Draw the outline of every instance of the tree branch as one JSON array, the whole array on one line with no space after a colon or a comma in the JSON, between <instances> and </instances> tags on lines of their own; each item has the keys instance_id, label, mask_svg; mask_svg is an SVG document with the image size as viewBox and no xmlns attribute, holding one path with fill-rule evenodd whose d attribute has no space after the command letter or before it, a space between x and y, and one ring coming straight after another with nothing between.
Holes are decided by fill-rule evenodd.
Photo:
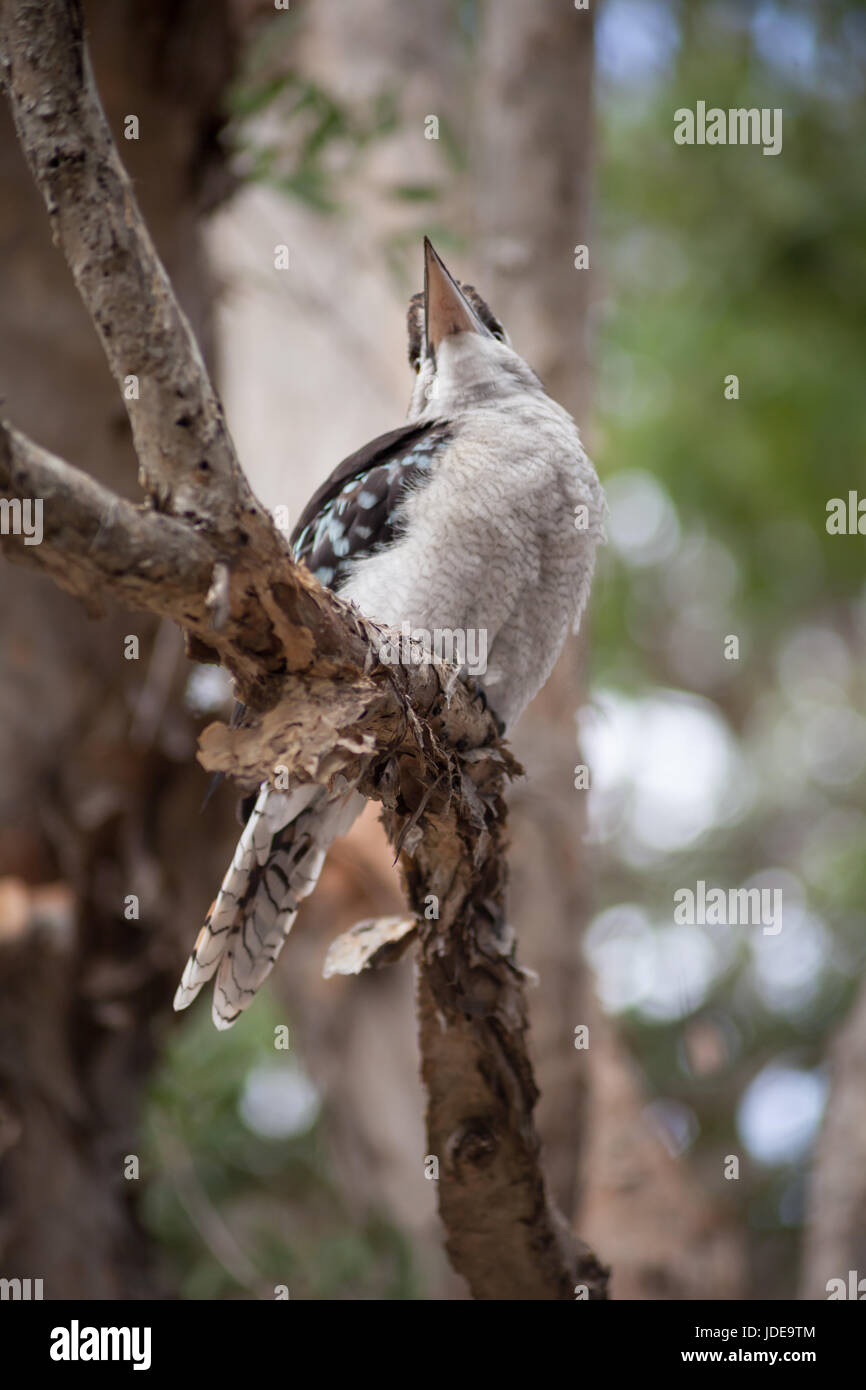
<instances>
[{"instance_id":1,"label":"tree branch","mask_svg":"<svg viewBox=\"0 0 866 1390\"><path fill-rule=\"evenodd\" d=\"M243 533L272 548L275 534L240 469L222 412L188 320L180 308L138 208L132 186L116 150L96 89L84 40L80 0L53 0L47 5L26 0L4 0L0 7L0 46L3 82L22 150L44 200L55 241L66 258L82 300L92 318L129 415L146 491L159 508L195 519L197 524L216 527L227 539Z\"/></svg>"},{"instance_id":2,"label":"tree branch","mask_svg":"<svg viewBox=\"0 0 866 1390\"><path fill-rule=\"evenodd\" d=\"M126 503L7 426L0 427L0 497L43 500L43 535L40 545L24 546L22 537L2 537L10 558L34 563L91 604L110 600L170 617L187 632L195 656L224 663L253 713L245 728L212 725L202 736L199 760L252 786L285 765L292 779L332 784L339 776L382 804L391 841L402 845L402 870L421 939L421 1040L424 1078L429 1090L428 1143L440 1162L439 1195L452 1260L478 1298L572 1298L575 1284L586 1284L591 1297L604 1297L605 1274L591 1253L578 1247L546 1195L532 1115L536 1092L528 1056L522 978L504 915L505 779L520 770L497 736L493 720L441 663L392 666L379 660L383 632L297 565L241 472L195 342L147 234L94 92L83 42L79 6L71 0L6 0L0 11L3 75L21 142L82 297L90 310L119 386L131 371L140 378L140 400L127 401L151 508ZM438 901L438 918L424 915L431 895Z\"/></svg>"},{"instance_id":3,"label":"tree branch","mask_svg":"<svg viewBox=\"0 0 866 1390\"><path fill-rule=\"evenodd\" d=\"M107 600L135 608L152 608L181 622L188 614L187 596L208 583L217 557L212 543L183 522L121 499L84 473L48 452L0 419L0 494L23 504L39 501L42 537L34 545L23 535L10 534L3 539L10 557L45 570L63 588L85 601L94 615L103 611Z\"/></svg>"}]
</instances>

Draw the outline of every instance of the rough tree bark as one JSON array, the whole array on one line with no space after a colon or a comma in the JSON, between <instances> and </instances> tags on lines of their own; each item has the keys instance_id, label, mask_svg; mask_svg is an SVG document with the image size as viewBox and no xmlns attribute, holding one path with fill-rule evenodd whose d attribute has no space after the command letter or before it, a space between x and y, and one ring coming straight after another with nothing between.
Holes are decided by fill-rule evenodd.
<instances>
[{"instance_id":1,"label":"rough tree bark","mask_svg":"<svg viewBox=\"0 0 866 1390\"><path fill-rule=\"evenodd\" d=\"M225 664L254 717L243 730L212 726L201 741L201 762L254 785L279 761L301 781L331 782L341 776L384 804L389 832L403 851L405 881L421 938L422 1050L430 1096L429 1145L440 1158L440 1201L451 1257L477 1297L571 1298L575 1283L586 1283L592 1297L604 1297L605 1273L591 1253L576 1242L545 1194L532 1115L536 1095L527 1053L523 982L503 916L504 864L503 781L517 767L463 687L439 666L393 667L379 664L377 629L298 568L245 481L194 340L148 237L94 93L81 34L79 6L57 0L38 8L19 0L3 8L4 81L22 147L44 198L54 232L93 319L119 386L132 373L140 379L139 399L128 404L149 507L137 509L5 426L0 437L0 492L11 499L45 498L44 539L38 547L7 540L9 555L46 569L65 589L92 602L108 598L171 618L184 628L193 655ZM423 901L431 891L439 898L439 921L424 922Z\"/></svg>"}]
</instances>

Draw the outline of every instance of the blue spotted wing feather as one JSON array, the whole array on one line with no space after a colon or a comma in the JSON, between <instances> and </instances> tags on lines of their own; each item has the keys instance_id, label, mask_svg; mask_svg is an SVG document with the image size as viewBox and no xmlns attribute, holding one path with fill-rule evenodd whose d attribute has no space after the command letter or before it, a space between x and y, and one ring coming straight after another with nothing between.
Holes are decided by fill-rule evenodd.
<instances>
[{"instance_id":1,"label":"blue spotted wing feather","mask_svg":"<svg viewBox=\"0 0 866 1390\"><path fill-rule=\"evenodd\" d=\"M352 562L370 555L389 543L399 523L400 506L409 489L422 485L439 451L452 438L449 424L439 421L428 424L407 426L382 436L342 462L314 495L301 516L291 538L295 558L303 560L323 584L337 591L349 574Z\"/></svg>"}]
</instances>

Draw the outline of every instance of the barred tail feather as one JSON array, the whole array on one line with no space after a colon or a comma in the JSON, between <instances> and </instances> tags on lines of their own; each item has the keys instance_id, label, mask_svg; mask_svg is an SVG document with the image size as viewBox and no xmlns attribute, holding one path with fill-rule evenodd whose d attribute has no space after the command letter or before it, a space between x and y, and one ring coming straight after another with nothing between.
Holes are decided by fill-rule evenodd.
<instances>
[{"instance_id":1,"label":"barred tail feather","mask_svg":"<svg viewBox=\"0 0 866 1390\"><path fill-rule=\"evenodd\" d=\"M208 914L186 966L174 1000L174 1008L179 1011L192 1003L201 988L216 972L224 953L254 868L264 863L275 833L302 812L321 792L321 788L303 787L290 794L276 792L264 784L241 836L217 897Z\"/></svg>"},{"instance_id":2,"label":"barred tail feather","mask_svg":"<svg viewBox=\"0 0 866 1390\"><path fill-rule=\"evenodd\" d=\"M198 937L175 996L174 1009L187 1008L207 981L216 974L212 1017L217 1028L227 1029L249 1004L275 962L294 921L301 900L313 890L331 842L347 831L365 804L357 793L330 794L322 787L306 786L285 794L263 785L215 902Z\"/></svg>"}]
</instances>

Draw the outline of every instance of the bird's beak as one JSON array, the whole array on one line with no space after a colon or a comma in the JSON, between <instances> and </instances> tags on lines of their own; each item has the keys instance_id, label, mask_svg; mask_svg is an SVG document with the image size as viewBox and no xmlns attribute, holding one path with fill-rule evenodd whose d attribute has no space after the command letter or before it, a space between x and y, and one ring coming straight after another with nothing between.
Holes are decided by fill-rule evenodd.
<instances>
[{"instance_id":1,"label":"bird's beak","mask_svg":"<svg viewBox=\"0 0 866 1390\"><path fill-rule=\"evenodd\" d=\"M464 332L474 332L490 337L488 330L479 318L438 255L426 236L424 240L425 262L424 296L426 341L428 350L435 353L441 342L449 335Z\"/></svg>"}]
</instances>

